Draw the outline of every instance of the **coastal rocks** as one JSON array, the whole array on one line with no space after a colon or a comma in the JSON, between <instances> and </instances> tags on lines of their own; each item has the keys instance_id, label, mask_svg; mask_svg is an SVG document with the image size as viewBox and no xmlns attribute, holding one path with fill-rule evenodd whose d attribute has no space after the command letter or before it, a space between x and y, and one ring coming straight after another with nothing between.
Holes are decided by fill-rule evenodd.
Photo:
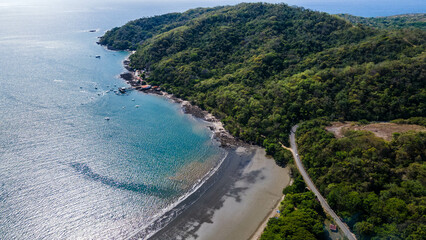
<instances>
[{"instance_id":1,"label":"coastal rocks","mask_svg":"<svg viewBox=\"0 0 426 240\"><path fill-rule=\"evenodd\" d=\"M213 124L207 127L214 133L214 138L220 141L222 147L229 147L240 146L244 145L244 143L234 138L223 126L222 122L215 117L210 113L206 111L195 105L192 105L190 102L181 100L181 105L184 113L193 115L193 116L204 120Z\"/></svg>"},{"instance_id":2,"label":"coastal rocks","mask_svg":"<svg viewBox=\"0 0 426 240\"><path fill-rule=\"evenodd\" d=\"M124 64L125 69L131 72L133 71L133 68L130 67L130 61L128 58L123 61L123 66Z\"/></svg>"},{"instance_id":3,"label":"coastal rocks","mask_svg":"<svg viewBox=\"0 0 426 240\"><path fill-rule=\"evenodd\" d=\"M130 66L130 61L128 58L123 61L124 67L129 71L119 76L137 90L147 93L161 95L167 98L176 103L180 103L183 111L186 114L190 114L197 118L201 119L210 123L209 129L213 132L213 137L219 141L222 147L234 147L247 145L245 143L233 137L223 126L222 122L210 113L200 108L199 106L193 105L188 101L183 100L173 95L163 91L158 87L158 89L150 88L152 89L141 89L141 79L137 77L138 72L135 72Z\"/></svg>"},{"instance_id":4,"label":"coastal rocks","mask_svg":"<svg viewBox=\"0 0 426 240\"><path fill-rule=\"evenodd\" d=\"M209 113L208 112L201 109L200 107L192 105L192 104L187 101L183 101L181 104L182 108L184 112L185 113L190 114L198 118L208 121L205 116Z\"/></svg>"},{"instance_id":5,"label":"coastal rocks","mask_svg":"<svg viewBox=\"0 0 426 240\"><path fill-rule=\"evenodd\" d=\"M131 72L128 72L120 74L120 77L128 82L134 79L132 78L134 77L132 73Z\"/></svg>"}]
</instances>

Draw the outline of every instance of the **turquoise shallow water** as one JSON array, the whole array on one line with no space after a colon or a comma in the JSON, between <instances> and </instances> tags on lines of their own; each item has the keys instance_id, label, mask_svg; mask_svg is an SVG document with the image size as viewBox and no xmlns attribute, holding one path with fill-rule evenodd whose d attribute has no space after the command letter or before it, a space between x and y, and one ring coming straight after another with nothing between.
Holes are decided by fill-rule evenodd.
<instances>
[{"instance_id":1,"label":"turquoise shallow water","mask_svg":"<svg viewBox=\"0 0 426 240\"><path fill-rule=\"evenodd\" d=\"M0 2L0 217L0 239L123 239L141 229L166 208L188 193L201 177L219 162L225 154L210 138L210 133L203 122L182 113L179 106L163 98L133 92L125 96L118 96L108 90L127 85L117 76L123 71L122 62L128 53L108 51L94 43L104 31L143 16L150 16L202 6L212 6L220 4L234 4L238 1L169 2L165 1L107 0L5 0ZM332 13L358 11L371 16L382 9L365 7L355 4L344 6L333 3L322 5L315 1L300 1L302 5L321 10L330 9ZM383 15L402 13L399 7L394 4ZM408 10L413 4L424 11L424 6L408 1L403 4ZM89 33L88 29L98 29L97 33Z\"/></svg>"},{"instance_id":2,"label":"turquoise shallow water","mask_svg":"<svg viewBox=\"0 0 426 240\"><path fill-rule=\"evenodd\" d=\"M69 5L54 6L41 3L37 5L0 6L0 69L0 239L119 239L127 237L144 226L164 209L191 190L195 183L223 158L224 153L212 139L205 123L183 114L178 104L174 104L164 98L133 92L127 95L119 96L108 90L127 85L118 76L123 70L122 61L129 53L108 51L94 42L104 31L133 18L130 12L105 6ZM88 29L100 29L95 33L88 33ZM142 10L139 14L150 14Z\"/></svg>"}]
</instances>

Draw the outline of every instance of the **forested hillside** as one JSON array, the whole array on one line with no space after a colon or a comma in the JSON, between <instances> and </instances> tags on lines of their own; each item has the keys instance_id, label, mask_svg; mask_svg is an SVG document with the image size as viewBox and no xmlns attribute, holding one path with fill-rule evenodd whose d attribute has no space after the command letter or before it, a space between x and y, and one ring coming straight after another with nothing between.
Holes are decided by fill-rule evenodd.
<instances>
[{"instance_id":1,"label":"forested hillside","mask_svg":"<svg viewBox=\"0 0 426 240\"><path fill-rule=\"evenodd\" d=\"M421 239L425 234L425 133L408 133L396 135L391 142L386 142L367 132L348 132L344 138L337 139L323 129L326 120L309 121L321 117L330 120L362 120L408 122L424 125L426 113L426 32L423 26L405 29L412 24L406 18L401 25L370 21L353 24L341 17L280 4L253 3L222 7L190 10L184 13L175 13L132 21L122 27L113 29L100 38L100 43L114 49L138 49L131 57L131 66L136 69L146 69L149 73L148 82L162 87L177 96L186 99L217 116L235 137L264 146L280 165L285 165L292 155L283 150L280 143L287 143L290 127L302 121L308 122L299 128L298 137L302 157L312 177L331 205L348 223L361 239L390 238ZM325 219L312 195L301 188L287 188L288 198L284 201L282 216L271 221L261 239L302 239L299 231L312 238L324 238L317 223Z\"/></svg>"},{"instance_id":2,"label":"forested hillside","mask_svg":"<svg viewBox=\"0 0 426 240\"><path fill-rule=\"evenodd\" d=\"M132 21L121 27L114 28L109 31L100 39L99 43L108 46L109 49L116 50L136 50L139 45L146 40L153 37L156 34L168 31L186 24L190 20L199 16L205 13L223 8L224 7L217 7L215 8L200 8L189 10L184 13L171 13L149 18L143 18Z\"/></svg>"},{"instance_id":3,"label":"forested hillside","mask_svg":"<svg viewBox=\"0 0 426 240\"><path fill-rule=\"evenodd\" d=\"M384 17L361 17L355 16L348 14L339 14L337 15L355 24L361 24L373 27L387 29L413 28L419 28L425 30L426 28L426 14L422 13L417 14L409 14L399 15Z\"/></svg>"},{"instance_id":4,"label":"forested hillside","mask_svg":"<svg viewBox=\"0 0 426 240\"><path fill-rule=\"evenodd\" d=\"M426 132L410 132L395 134L392 141L388 142L375 136L372 132L362 131L346 131L344 138L336 139L331 132L326 132L325 128L329 123L323 120L315 120L302 123L296 134L299 151L304 165L312 179L329 204L346 223L352 228L359 239L423 239L426 234L425 203L426 197Z\"/></svg>"},{"instance_id":5,"label":"forested hillside","mask_svg":"<svg viewBox=\"0 0 426 240\"><path fill-rule=\"evenodd\" d=\"M279 239L298 239L303 240L326 239L326 236L323 229L323 223L325 216L320 204L313 193L307 189L302 177L297 175L293 184L293 185L286 187L283 192L285 195L285 199L280 205L280 213L274 218L270 219L260 239L262 240Z\"/></svg>"},{"instance_id":6,"label":"forested hillside","mask_svg":"<svg viewBox=\"0 0 426 240\"><path fill-rule=\"evenodd\" d=\"M355 120L388 120L426 115L426 92L425 31L419 29L386 31L362 26L355 26L339 17L282 4L272 4L256 3L206 9L197 9L186 12L141 19L131 22L120 28L111 29L99 42L115 49L122 49L138 47L136 53L131 56L131 65L137 69L145 69L150 71L148 82L162 85L166 90L191 101L222 119L227 129L235 136L254 143L263 144L266 136L269 142L287 141L289 128L299 121L324 116L334 119Z\"/></svg>"}]
</instances>

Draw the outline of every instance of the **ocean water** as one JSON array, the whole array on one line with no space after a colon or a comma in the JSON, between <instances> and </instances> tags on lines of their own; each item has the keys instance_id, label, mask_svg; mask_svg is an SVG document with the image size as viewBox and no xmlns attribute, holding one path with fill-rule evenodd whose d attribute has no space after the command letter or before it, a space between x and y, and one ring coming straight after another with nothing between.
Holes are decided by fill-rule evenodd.
<instances>
[{"instance_id":1,"label":"ocean water","mask_svg":"<svg viewBox=\"0 0 426 240\"><path fill-rule=\"evenodd\" d=\"M292 5L302 6L306 8L333 14L343 13L347 13L358 16L367 17L389 16L394 15L412 13L426 13L426 1L422 0L407 0L403 1L399 0L373 0L375 1L367 0L284 0L287 4Z\"/></svg>"},{"instance_id":2,"label":"ocean water","mask_svg":"<svg viewBox=\"0 0 426 240\"><path fill-rule=\"evenodd\" d=\"M110 90L127 85L117 76L124 71L122 61L129 53L108 51L95 43L104 31L140 17L186 10L190 8L234 4L239 1L171 1L103 0L1 0L0 5L0 223L0 239L125 239L143 228L191 190L205 174L218 164L225 154L212 139L205 123L182 113L180 106L161 97L132 92L121 97ZM318 10L332 12L347 12L364 16L387 15L425 10L424 4L420 6L414 1L406 1L398 6L394 4L386 9L357 4L353 1L336 2L300 1L299 5ZM92 29L96 29L95 34L87 31ZM299 3L288 1L290 5Z\"/></svg>"},{"instance_id":3,"label":"ocean water","mask_svg":"<svg viewBox=\"0 0 426 240\"><path fill-rule=\"evenodd\" d=\"M122 62L129 53L108 51L96 44L97 37L106 30L141 15L150 15L143 10L131 16L126 9L115 9L107 5L54 5L47 3L14 5L0 5L0 150L0 239L123 239L130 236L145 226L166 208L188 193L201 178L220 162L225 153L211 138L211 133L203 122L182 113L180 106L160 97L131 92L127 95L119 96L109 90L127 85L117 76L124 71ZM98 29L97 33L89 33L88 29Z\"/></svg>"}]
</instances>

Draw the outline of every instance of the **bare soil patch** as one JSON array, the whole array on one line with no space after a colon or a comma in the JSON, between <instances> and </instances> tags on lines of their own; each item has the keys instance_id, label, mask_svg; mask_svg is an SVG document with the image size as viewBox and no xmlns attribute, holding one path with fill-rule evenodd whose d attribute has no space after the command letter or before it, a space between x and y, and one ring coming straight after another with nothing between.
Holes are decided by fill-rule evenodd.
<instances>
[{"instance_id":1,"label":"bare soil patch","mask_svg":"<svg viewBox=\"0 0 426 240\"><path fill-rule=\"evenodd\" d=\"M336 138L343 138L345 130L361 130L373 132L376 136L382 138L387 141L391 141L393 133L401 133L409 131L422 131L426 132L426 128L422 126L410 124L381 123L373 123L364 125L360 125L355 122L333 122L331 126L326 127L326 130L333 133Z\"/></svg>"}]
</instances>

